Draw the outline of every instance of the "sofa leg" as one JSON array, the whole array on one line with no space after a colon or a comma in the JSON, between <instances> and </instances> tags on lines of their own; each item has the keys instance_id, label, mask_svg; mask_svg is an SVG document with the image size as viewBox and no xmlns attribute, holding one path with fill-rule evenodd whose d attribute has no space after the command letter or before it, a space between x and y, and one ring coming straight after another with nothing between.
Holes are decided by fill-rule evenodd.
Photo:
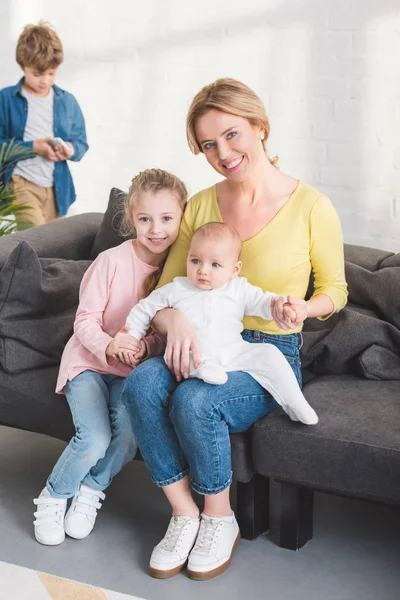
<instances>
[{"instance_id":1,"label":"sofa leg","mask_svg":"<svg viewBox=\"0 0 400 600\"><path fill-rule=\"evenodd\" d=\"M303 546L312 538L313 532L313 501L314 497L313 490L282 482L277 482L278 487L277 492L274 496L274 500L273 515L271 521L271 536L277 545L283 548L294 550L298 550Z\"/></svg>"},{"instance_id":2,"label":"sofa leg","mask_svg":"<svg viewBox=\"0 0 400 600\"><path fill-rule=\"evenodd\" d=\"M246 483L237 482L237 505L236 514L242 538L249 540L253 540L269 529L269 478L255 474L250 482Z\"/></svg>"}]
</instances>

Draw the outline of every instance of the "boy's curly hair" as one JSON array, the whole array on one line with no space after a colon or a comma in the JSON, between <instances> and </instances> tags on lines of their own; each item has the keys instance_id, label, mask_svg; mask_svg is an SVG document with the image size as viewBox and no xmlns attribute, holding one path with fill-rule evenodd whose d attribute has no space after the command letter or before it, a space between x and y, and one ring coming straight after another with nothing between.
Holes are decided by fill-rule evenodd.
<instances>
[{"instance_id":1,"label":"boy's curly hair","mask_svg":"<svg viewBox=\"0 0 400 600\"><path fill-rule=\"evenodd\" d=\"M18 40L16 50L16 60L21 68L30 67L36 68L41 73L52 68L57 68L63 61L63 47L60 39L52 27L44 21L40 21L37 25L29 24L25 26Z\"/></svg>"}]
</instances>

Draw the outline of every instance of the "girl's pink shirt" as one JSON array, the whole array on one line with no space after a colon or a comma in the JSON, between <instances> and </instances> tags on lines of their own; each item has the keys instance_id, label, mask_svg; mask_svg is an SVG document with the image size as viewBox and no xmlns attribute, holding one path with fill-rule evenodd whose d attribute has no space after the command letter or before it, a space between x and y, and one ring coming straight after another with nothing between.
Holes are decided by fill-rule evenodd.
<instances>
[{"instance_id":1,"label":"girl's pink shirt","mask_svg":"<svg viewBox=\"0 0 400 600\"><path fill-rule=\"evenodd\" d=\"M126 319L132 307L145 297L144 282L147 276L158 269L143 262L136 256L131 239L116 247L105 251L100 254L85 273L80 286L80 300L74 324L74 332L63 352L56 388L56 393L62 393L66 382L85 370L91 370L103 374L112 374L126 377L133 368L106 356L105 351L114 336L125 324ZM163 354L165 347L165 338L159 334L152 334L144 338L147 348L149 357Z\"/></svg>"}]
</instances>

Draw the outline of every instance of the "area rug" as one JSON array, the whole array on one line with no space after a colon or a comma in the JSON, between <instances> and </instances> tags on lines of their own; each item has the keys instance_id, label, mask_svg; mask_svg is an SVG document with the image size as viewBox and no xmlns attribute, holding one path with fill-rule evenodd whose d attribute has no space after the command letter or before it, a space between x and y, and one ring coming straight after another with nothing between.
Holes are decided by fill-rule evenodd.
<instances>
[{"instance_id":1,"label":"area rug","mask_svg":"<svg viewBox=\"0 0 400 600\"><path fill-rule=\"evenodd\" d=\"M71 580L29 569L0 561L0 600L144 600L136 597L115 592L81 583Z\"/></svg>"}]
</instances>

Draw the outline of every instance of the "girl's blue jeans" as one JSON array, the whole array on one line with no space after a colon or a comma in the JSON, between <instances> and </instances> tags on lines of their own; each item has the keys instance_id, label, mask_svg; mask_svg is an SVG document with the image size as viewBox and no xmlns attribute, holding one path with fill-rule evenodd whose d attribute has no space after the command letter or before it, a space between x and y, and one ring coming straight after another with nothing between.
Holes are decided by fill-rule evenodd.
<instances>
[{"instance_id":1,"label":"girl's blue jeans","mask_svg":"<svg viewBox=\"0 0 400 600\"><path fill-rule=\"evenodd\" d=\"M230 486L232 478L230 434L247 430L252 424L278 406L274 399L246 372L228 372L228 381L223 385L212 385L196 378L188 379L178 385L161 356L144 362L131 372L125 380L122 393L122 400L127 409L131 425L142 455L156 485L163 487L180 480L190 472L192 488L199 493L206 495L217 494ZM255 343L271 343L280 349L289 362L301 386L301 366L299 352L300 334L270 335L257 331L246 330L241 334L245 341Z\"/></svg>"},{"instance_id":2,"label":"girl's blue jeans","mask_svg":"<svg viewBox=\"0 0 400 600\"><path fill-rule=\"evenodd\" d=\"M47 482L47 487L52 496L60 498L71 498L78 490L82 482L94 489L101 491L109 486L113 478L127 462L133 459L137 451L137 445L130 426L126 409L121 400L122 377L86 370L66 383L65 394L70 407L76 432L57 462Z\"/></svg>"}]
</instances>

